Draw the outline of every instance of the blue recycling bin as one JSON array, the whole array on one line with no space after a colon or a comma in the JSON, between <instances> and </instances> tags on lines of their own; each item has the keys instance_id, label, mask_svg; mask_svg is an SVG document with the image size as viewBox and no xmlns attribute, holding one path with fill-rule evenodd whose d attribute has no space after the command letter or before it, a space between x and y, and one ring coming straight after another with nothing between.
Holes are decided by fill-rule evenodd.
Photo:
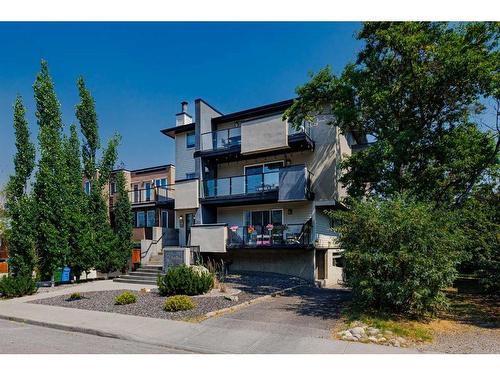
<instances>
[{"instance_id":1,"label":"blue recycling bin","mask_svg":"<svg viewBox=\"0 0 500 375\"><path fill-rule=\"evenodd\" d=\"M64 267L61 274L61 282L70 282L70 277L71 269L68 267Z\"/></svg>"}]
</instances>

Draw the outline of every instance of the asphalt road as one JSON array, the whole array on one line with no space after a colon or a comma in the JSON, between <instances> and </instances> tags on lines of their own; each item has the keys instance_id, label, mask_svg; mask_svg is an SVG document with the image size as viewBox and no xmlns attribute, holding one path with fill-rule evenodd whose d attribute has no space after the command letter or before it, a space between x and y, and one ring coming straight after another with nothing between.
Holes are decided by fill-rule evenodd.
<instances>
[{"instance_id":1,"label":"asphalt road","mask_svg":"<svg viewBox=\"0 0 500 375\"><path fill-rule=\"evenodd\" d=\"M162 347L122 340L54 329L3 320L0 319L0 354L161 354L165 353L181 354L186 352Z\"/></svg>"}]
</instances>

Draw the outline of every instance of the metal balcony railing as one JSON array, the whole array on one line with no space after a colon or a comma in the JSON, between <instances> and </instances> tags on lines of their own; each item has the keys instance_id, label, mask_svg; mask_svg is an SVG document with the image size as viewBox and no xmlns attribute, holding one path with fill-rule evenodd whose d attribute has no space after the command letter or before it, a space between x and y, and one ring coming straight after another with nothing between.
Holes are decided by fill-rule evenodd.
<instances>
[{"instance_id":1,"label":"metal balcony railing","mask_svg":"<svg viewBox=\"0 0 500 375\"><path fill-rule=\"evenodd\" d=\"M166 187L162 186L157 186L147 189L139 189L128 191L130 203L134 204L152 202L163 202L174 198L174 188L170 186Z\"/></svg>"},{"instance_id":2,"label":"metal balcony railing","mask_svg":"<svg viewBox=\"0 0 500 375\"><path fill-rule=\"evenodd\" d=\"M234 127L236 128L223 129L211 132L205 133L201 135L201 150L214 150L227 149L241 144L241 127Z\"/></svg>"}]
</instances>

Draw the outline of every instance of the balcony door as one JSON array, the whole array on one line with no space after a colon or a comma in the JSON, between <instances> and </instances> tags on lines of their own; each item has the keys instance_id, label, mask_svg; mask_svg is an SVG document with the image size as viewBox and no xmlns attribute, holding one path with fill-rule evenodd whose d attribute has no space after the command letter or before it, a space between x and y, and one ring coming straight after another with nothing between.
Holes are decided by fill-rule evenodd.
<instances>
[{"instance_id":1,"label":"balcony door","mask_svg":"<svg viewBox=\"0 0 500 375\"><path fill-rule=\"evenodd\" d=\"M253 165L245 166L246 193L257 193L277 189L279 186L279 168L283 168L284 164L282 160L277 162L265 163Z\"/></svg>"},{"instance_id":2,"label":"balcony door","mask_svg":"<svg viewBox=\"0 0 500 375\"><path fill-rule=\"evenodd\" d=\"M150 182L146 182L145 185L145 201L149 202L150 200L151 202L152 190L152 184Z\"/></svg>"}]
</instances>

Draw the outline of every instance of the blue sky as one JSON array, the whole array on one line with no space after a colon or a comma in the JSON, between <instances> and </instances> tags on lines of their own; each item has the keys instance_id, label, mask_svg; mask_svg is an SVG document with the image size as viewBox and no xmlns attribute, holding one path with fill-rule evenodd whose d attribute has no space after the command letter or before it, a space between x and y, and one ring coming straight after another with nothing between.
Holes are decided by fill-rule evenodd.
<instances>
[{"instance_id":1,"label":"blue sky","mask_svg":"<svg viewBox=\"0 0 500 375\"><path fill-rule=\"evenodd\" d=\"M117 130L123 137L119 152L119 162L131 169L174 162L174 142L160 133L160 129L175 125L174 116L179 110L181 100L188 100L193 113L193 100L200 97L225 113L287 99L293 97L295 88L308 80L308 73L330 64L335 71L340 71L347 62L354 59L361 45L354 37L359 23L275 23L0 23L0 187L4 184L13 171L14 135L12 124L12 105L17 93L22 95L27 107L27 116L34 141L38 133L35 115L32 86L42 58L47 60L61 106L65 125L75 122L74 108L79 99L75 80L82 73L95 99L102 141L107 139Z\"/></svg>"}]
</instances>

